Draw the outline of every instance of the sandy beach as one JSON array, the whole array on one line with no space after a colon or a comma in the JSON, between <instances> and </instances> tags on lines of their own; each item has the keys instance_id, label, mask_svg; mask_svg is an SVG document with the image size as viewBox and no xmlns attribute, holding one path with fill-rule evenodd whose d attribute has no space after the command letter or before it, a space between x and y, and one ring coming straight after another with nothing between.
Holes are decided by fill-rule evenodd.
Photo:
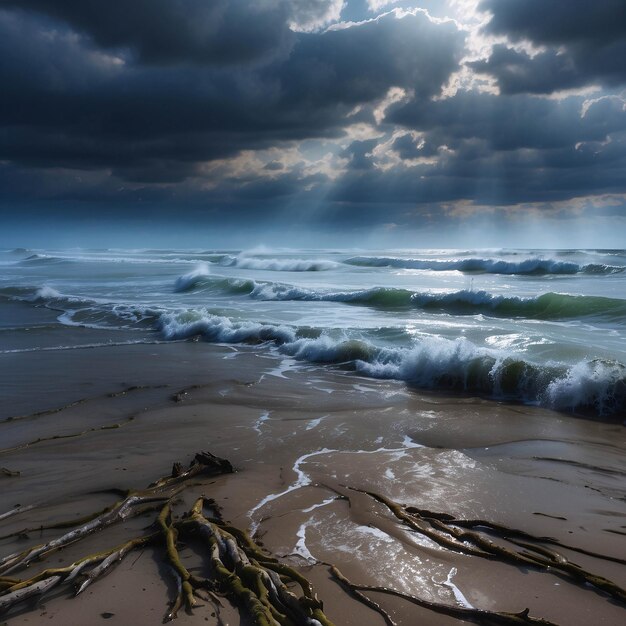
<instances>
[{"instance_id":1,"label":"sandy beach","mask_svg":"<svg viewBox=\"0 0 626 626\"><path fill-rule=\"evenodd\" d=\"M414 391L399 382L378 381L282 359L250 348L175 342L167 344L109 346L68 351L42 351L0 355L2 377L1 466L20 475L2 475L3 511L15 513L1 520L2 556L46 542L67 531L37 527L82 517L112 504L118 497L111 489L141 488L169 472L174 460L187 465L198 451L207 450L230 461L237 472L192 482L175 506L185 511L200 493L215 500L231 525L250 532L268 552L309 578L333 624L385 624L383 617L346 593L328 573L332 563L353 583L382 586L450 606L516 613L528 608L530 616L563 625L620 624L624 618L623 601L570 576L463 553L443 546L399 520L374 493L400 504L464 520L484 520L555 540L571 548L541 543L587 571L626 587L626 507L623 500L625 429L620 424L583 420L538 408ZM156 546L147 546L128 555L112 572L75 599L66 585L15 606L2 616L9 624L160 624L176 594L175 578ZM26 579L45 567L58 567L146 532L156 515L150 513L113 525L9 575ZM424 609L398 597L368 592L397 625L473 623ZM248 624L248 618L224 597L218 616L210 602L178 615L178 623ZM207 572L200 551L184 549L180 557L190 569ZM525 550L492 535L497 544Z\"/></svg>"},{"instance_id":2,"label":"sandy beach","mask_svg":"<svg viewBox=\"0 0 626 626\"><path fill-rule=\"evenodd\" d=\"M129 0L0 0L0 626L398 626L626 626L626 0Z\"/></svg>"}]
</instances>

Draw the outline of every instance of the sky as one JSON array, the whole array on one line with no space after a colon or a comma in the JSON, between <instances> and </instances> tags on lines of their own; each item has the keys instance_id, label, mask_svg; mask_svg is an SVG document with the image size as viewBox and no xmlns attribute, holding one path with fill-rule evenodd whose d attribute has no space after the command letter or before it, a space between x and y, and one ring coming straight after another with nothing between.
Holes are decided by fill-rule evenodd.
<instances>
[{"instance_id":1,"label":"sky","mask_svg":"<svg viewBox=\"0 0 626 626\"><path fill-rule=\"evenodd\" d=\"M626 2L622 0L83 0L0 0L0 246L108 245L215 246L253 245L430 247L503 246L532 247L626 247Z\"/></svg>"}]
</instances>

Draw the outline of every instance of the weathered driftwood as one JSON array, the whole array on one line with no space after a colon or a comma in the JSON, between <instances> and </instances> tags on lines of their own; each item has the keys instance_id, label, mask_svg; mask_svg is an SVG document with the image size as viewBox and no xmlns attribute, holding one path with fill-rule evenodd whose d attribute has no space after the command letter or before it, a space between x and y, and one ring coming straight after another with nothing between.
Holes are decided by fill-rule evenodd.
<instances>
[{"instance_id":1,"label":"weathered driftwood","mask_svg":"<svg viewBox=\"0 0 626 626\"><path fill-rule=\"evenodd\" d=\"M150 545L165 549L165 558L178 578L178 593L165 617L165 622L175 618L180 608L190 611L197 606L196 597L211 600L219 616L219 593L243 609L257 626L332 626L308 581L296 571L266 554L246 533L227 524L222 520L214 502L203 497L198 498L190 511L178 518L173 511L173 500L195 477L233 472L230 462L208 453L198 453L188 470L175 463L171 475L157 480L144 490L128 492L121 500L101 511L74 522L61 522L48 527L66 528L73 524L77 527L50 541L0 558L0 612L6 612L30 599L39 597L53 589L74 585L76 595L101 578L134 550ZM89 554L62 568L47 568L23 580L14 574L51 554L123 520L156 508L160 511L151 532L95 554ZM182 539L203 545L209 566L209 575L205 577L190 573L180 560L178 546ZM301 593L297 595L286 585L300 585ZM205 516L205 507L214 516Z\"/></svg>"},{"instance_id":2,"label":"weathered driftwood","mask_svg":"<svg viewBox=\"0 0 626 626\"><path fill-rule=\"evenodd\" d=\"M380 494L370 491L350 488L352 490L364 493L387 507L397 519L412 530L425 536L445 548L477 557L498 560L522 567L529 567L559 575L585 588L590 586L607 594L616 601L626 605L626 590L606 578L588 571L571 561L564 554L541 544L561 545L554 539L534 536L526 532L483 520L458 520L448 514L436 513L410 506L404 506ZM522 549L509 548L493 541L491 537L496 537ZM596 558L606 558L601 555L590 553Z\"/></svg>"},{"instance_id":3,"label":"weathered driftwood","mask_svg":"<svg viewBox=\"0 0 626 626\"><path fill-rule=\"evenodd\" d=\"M126 425L134 420L135 416L133 415L118 423L104 425L93 427L74 433L63 435L54 435L46 437L42 437L7 448L0 449L0 454L3 454L20 450L42 443L49 441L54 441L64 439L71 439L83 436L89 433L100 431L118 429Z\"/></svg>"},{"instance_id":4,"label":"weathered driftwood","mask_svg":"<svg viewBox=\"0 0 626 626\"><path fill-rule=\"evenodd\" d=\"M387 587L355 584L346 578L334 565L330 567L331 576L338 582L355 598L381 614L389 626L397 626L389 614L362 592L374 592L394 596L426 609L455 618L479 623L485 626L521 626L525 625L548 626L558 626L554 623L540 618L530 617L528 608L518 613L495 612L479 609L456 606L433 602L422 598Z\"/></svg>"},{"instance_id":5,"label":"weathered driftwood","mask_svg":"<svg viewBox=\"0 0 626 626\"><path fill-rule=\"evenodd\" d=\"M158 479L143 490L124 492L111 490L122 498L109 507L78 520L58 522L25 531L59 528L72 528L58 538L0 558L0 612L6 612L54 589L73 587L77 595L103 577L133 551L149 546L162 551L177 580L177 592L165 616L165 621L174 620L182 607L189 612L199 609L198 598L211 602L215 609L216 621L221 624L219 595L226 597L237 606L258 626L333 626L309 581L298 571L268 554L246 532L225 522L215 501L202 496L197 498L191 509L182 515L176 515L174 499L197 478L233 472L230 462L208 453L199 453L187 469L175 462L170 476ZM586 571L549 546L573 549L547 537L535 537L526 532L483 520L459 520L450 515L402 505L372 491L360 491L384 505L403 524L448 549L477 557L496 560L556 573L577 584L592 585L623 604L626 594L616 583ZM388 626L396 626L394 619L372 596L378 594L395 597L429 610L455 618L490 625L522 625L552 626L551 622L530 616L528 609L517 613L495 612L434 602L387 587L362 585L350 581L333 565L329 565L332 578L350 595L380 615ZM22 580L20 572L44 560L51 554L131 517L157 510L158 514L152 526L145 534L98 553L85 555L65 567L44 569ZM190 543L199 547L206 560L205 576L186 569L179 555L180 546ZM29 509L32 505L1 515L0 520Z\"/></svg>"}]
</instances>

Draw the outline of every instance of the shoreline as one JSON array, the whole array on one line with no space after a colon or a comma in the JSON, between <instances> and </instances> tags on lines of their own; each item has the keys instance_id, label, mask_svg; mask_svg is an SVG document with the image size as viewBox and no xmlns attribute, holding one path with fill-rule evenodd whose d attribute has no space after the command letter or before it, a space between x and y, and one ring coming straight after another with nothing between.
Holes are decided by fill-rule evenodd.
<instances>
[{"instance_id":1,"label":"shoreline","mask_svg":"<svg viewBox=\"0 0 626 626\"><path fill-rule=\"evenodd\" d=\"M4 388L16 398L38 379L47 383L29 407L41 412L46 388L49 413L0 422L3 438L0 465L21 475L1 478L6 503L39 506L2 522L2 533L84 513L110 503L110 497L94 491L143 485L166 473L173 460L185 463L202 448L230 460L240 471L210 484L210 493L236 527L254 529L267 550L309 575L336 624L383 624L382 618L343 593L321 564L311 566L311 559L334 563L354 581L391 586L440 602L515 613L529 607L532 615L564 624L616 624L624 610L591 589L583 590L549 573L522 572L516 567L449 552L410 532L378 504L352 492L348 508L344 486L380 493L397 502L466 519L484 519L552 538L588 551L614 555L626 553L623 477L624 427L613 423L591 422L542 409L471 398L419 393L396 381L382 381L305 364L281 370L281 359L249 349L186 342L162 344L137 344L72 351L72 355L21 353L18 366L4 368ZM90 595L68 600L67 595L45 597L42 608L9 616L8 623L102 623L102 612L112 612L111 622L161 623L170 595L158 572L157 560L124 561L107 579L94 584ZM382 598L398 623L451 624L464 623L403 602ZM574 562L626 586L626 569L620 564L568 551ZM142 609L116 590L130 581L139 566L143 582ZM27 546L34 537L24 541L2 540L2 554ZM54 400L80 392L86 400L63 407ZM210 614L197 611L191 616L180 614L180 622L203 623ZM9 452L5 449L49 438ZM55 531L44 531L47 540Z\"/></svg>"}]
</instances>

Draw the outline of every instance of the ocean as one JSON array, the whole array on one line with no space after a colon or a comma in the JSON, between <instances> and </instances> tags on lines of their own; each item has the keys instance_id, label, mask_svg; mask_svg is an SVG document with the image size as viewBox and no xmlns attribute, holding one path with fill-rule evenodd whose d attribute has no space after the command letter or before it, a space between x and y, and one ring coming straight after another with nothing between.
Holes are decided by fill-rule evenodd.
<instances>
[{"instance_id":1,"label":"ocean","mask_svg":"<svg viewBox=\"0 0 626 626\"><path fill-rule=\"evenodd\" d=\"M626 250L299 250L259 248L250 250L102 249L36 250L0 250L0 353L78 349L113 343L145 343L195 339L234 346L252 345L281 357L285 368L313 364L353 371L367 377L399 380L416 389L483 397L494 401L536 405L586 417L622 420L626 415Z\"/></svg>"}]
</instances>

